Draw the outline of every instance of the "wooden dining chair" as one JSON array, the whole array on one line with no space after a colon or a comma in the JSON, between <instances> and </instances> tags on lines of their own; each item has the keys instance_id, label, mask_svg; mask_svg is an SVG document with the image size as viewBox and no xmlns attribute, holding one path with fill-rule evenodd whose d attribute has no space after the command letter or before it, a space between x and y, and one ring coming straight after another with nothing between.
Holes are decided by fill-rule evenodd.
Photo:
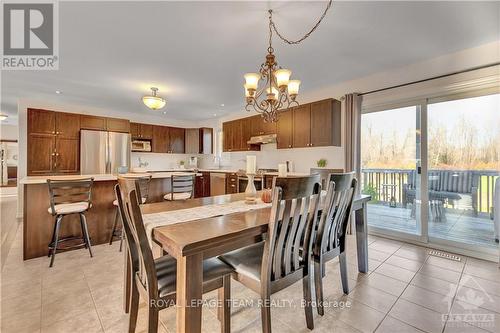
<instances>
[{"instance_id":1,"label":"wooden dining chair","mask_svg":"<svg viewBox=\"0 0 500 333\"><path fill-rule=\"evenodd\" d=\"M339 262L343 292L348 295L349 290L345 246L346 231L352 209L352 205L357 184L355 177L355 172L340 174L330 174L328 189L322 209L312 253L314 268L315 286L317 305L317 310L320 315L324 315L323 298L323 278L325 275L325 263L337 257L339 258Z\"/></svg>"},{"instance_id":2,"label":"wooden dining chair","mask_svg":"<svg viewBox=\"0 0 500 333\"><path fill-rule=\"evenodd\" d=\"M133 180L120 178L115 188L116 195L124 227L129 254L130 265L132 274L132 280L130 304L129 333L135 332L139 305L139 298L143 297L147 302L148 310L148 332L153 333L158 331L159 311L175 304L176 300L176 290L177 266L176 259L168 255L154 259L143 222L142 215L139 204L138 195L139 182ZM203 261L203 293L209 292L218 289L221 305L218 310L221 323L221 332L230 333L230 284L232 268L217 258L210 258Z\"/></svg>"},{"instance_id":3,"label":"wooden dining chair","mask_svg":"<svg viewBox=\"0 0 500 333\"><path fill-rule=\"evenodd\" d=\"M115 217L109 241L109 245L113 245L112 244L114 237L120 237L120 242L119 251L122 251L123 240L125 236L123 229L123 224L120 217L118 204L118 200L116 199L112 202L116 210L115 213ZM141 199L141 204L145 204L148 200L149 194L149 186L152 178L151 174L146 176L134 177L128 177L139 181L138 195ZM122 223L122 229L117 229L119 223Z\"/></svg>"},{"instance_id":4,"label":"wooden dining chair","mask_svg":"<svg viewBox=\"0 0 500 333\"><path fill-rule=\"evenodd\" d=\"M262 329L265 333L271 333L271 319L270 296L275 293L301 280L303 281L303 295L305 302L305 312L307 327L312 330L314 326L311 300L312 290L311 275L309 271L312 246L312 232L318 217L318 209L320 198L321 188L319 174L305 177L289 178L275 178L273 182L273 198L267 236L265 241L230 252L220 257L224 261L234 268L233 278L259 294L262 301L261 311Z\"/></svg>"},{"instance_id":5,"label":"wooden dining chair","mask_svg":"<svg viewBox=\"0 0 500 333\"><path fill-rule=\"evenodd\" d=\"M164 197L165 200L173 201L176 200L186 200L194 197L194 184L195 174L191 175L171 175L171 192L165 194Z\"/></svg>"}]
</instances>

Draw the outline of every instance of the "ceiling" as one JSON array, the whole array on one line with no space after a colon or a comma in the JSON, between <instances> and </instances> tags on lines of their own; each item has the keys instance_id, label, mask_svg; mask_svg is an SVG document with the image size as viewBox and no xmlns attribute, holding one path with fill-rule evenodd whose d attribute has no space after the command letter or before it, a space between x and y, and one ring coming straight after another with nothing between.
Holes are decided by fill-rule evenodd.
<instances>
[{"instance_id":1,"label":"ceiling","mask_svg":"<svg viewBox=\"0 0 500 333\"><path fill-rule=\"evenodd\" d=\"M59 71L3 71L2 76L2 98L1 111L9 114L15 122L18 99L23 98L118 111L124 114L156 114L161 118L198 121L238 111L244 107L243 86L243 73L257 70L264 59L267 46L267 11L271 6L275 11L275 19L278 29L289 38L294 39L304 34L320 16L325 6L325 2L138 2L59 2ZM335 2L319 29L300 45L290 46L275 39L274 44L279 64L293 71L292 77L302 79L302 92L308 92L329 85L421 61L441 55L499 40L500 22L500 2L406 2ZM167 99L166 113L148 110L141 102L141 96L148 93L151 86L160 87L159 94Z\"/></svg>"}]
</instances>

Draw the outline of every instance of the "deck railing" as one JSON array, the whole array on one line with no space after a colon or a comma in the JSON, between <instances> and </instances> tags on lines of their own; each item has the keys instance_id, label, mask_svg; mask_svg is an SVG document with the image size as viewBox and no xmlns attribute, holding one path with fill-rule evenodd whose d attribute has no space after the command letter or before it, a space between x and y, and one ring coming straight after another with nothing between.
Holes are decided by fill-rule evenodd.
<instances>
[{"instance_id":1,"label":"deck railing","mask_svg":"<svg viewBox=\"0 0 500 333\"><path fill-rule=\"evenodd\" d=\"M393 197L393 202L398 206L402 206L404 186L403 185L408 183L408 177L410 177L412 170L408 169L368 169L362 169L362 180L361 189L364 193L371 194L375 201L390 204ZM493 205L493 200L495 181L499 175L499 171L489 170L472 170L473 177L477 177L478 181L477 202L477 213L491 213ZM428 172L440 171L432 169ZM450 172L455 170L446 170Z\"/></svg>"}]
</instances>

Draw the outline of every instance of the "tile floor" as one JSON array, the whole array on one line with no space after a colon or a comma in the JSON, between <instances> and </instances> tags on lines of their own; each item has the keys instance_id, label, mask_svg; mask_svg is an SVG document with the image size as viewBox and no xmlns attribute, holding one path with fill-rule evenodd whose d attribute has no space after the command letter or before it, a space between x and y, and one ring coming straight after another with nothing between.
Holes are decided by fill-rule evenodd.
<instances>
[{"instance_id":1,"label":"tile floor","mask_svg":"<svg viewBox=\"0 0 500 333\"><path fill-rule=\"evenodd\" d=\"M354 238L348 238L349 295L342 295L340 284L340 275L337 261L328 263L325 281L325 300L329 304L322 318L315 313L315 332L446 332L500 332L500 271L495 263L469 258L456 262L428 256L427 249L387 239L370 237L369 244L369 274L358 274ZM48 269L48 257L22 261L22 232L19 231L1 274L1 333L66 332L126 332L128 318L122 311L123 254L118 252L118 244L94 246L95 258L89 258L86 250L80 250L58 254L54 268ZM285 300L282 307L272 308L273 332L307 332L303 310L300 306L302 283L297 284L275 295L272 300ZM251 306L257 295L235 282L231 287L236 306L232 310L232 332L261 332L259 308ZM220 332L214 306L207 305L203 312L203 332ZM175 308L161 311L159 332L175 332ZM144 332L146 328L146 310L141 306L137 332ZM206 300L215 300L216 292L205 295Z\"/></svg>"}]
</instances>

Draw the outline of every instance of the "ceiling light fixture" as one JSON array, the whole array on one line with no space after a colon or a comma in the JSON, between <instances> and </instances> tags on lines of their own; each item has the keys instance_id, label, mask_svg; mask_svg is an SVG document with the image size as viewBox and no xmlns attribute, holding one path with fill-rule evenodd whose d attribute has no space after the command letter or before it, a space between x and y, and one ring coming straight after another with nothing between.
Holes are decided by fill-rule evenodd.
<instances>
[{"instance_id":1,"label":"ceiling light fixture","mask_svg":"<svg viewBox=\"0 0 500 333\"><path fill-rule=\"evenodd\" d=\"M158 88L154 87L151 87L152 95L150 96L146 96L142 97L142 100L145 105L149 108L153 110L157 110L162 108L166 105L166 101L163 97L157 96Z\"/></svg>"},{"instance_id":2,"label":"ceiling light fixture","mask_svg":"<svg viewBox=\"0 0 500 333\"><path fill-rule=\"evenodd\" d=\"M0 114L0 121L6 120L8 117L8 115L4 114Z\"/></svg>"},{"instance_id":3,"label":"ceiling light fixture","mask_svg":"<svg viewBox=\"0 0 500 333\"><path fill-rule=\"evenodd\" d=\"M277 63L272 44L272 35L273 31L277 34L279 38L288 44L298 44L307 38L319 25L325 16L332 4L332 0L330 0L322 16L312 29L301 38L295 41L291 41L283 37L278 31L272 19L273 10L269 10L269 44L265 62L261 64L260 69L258 73L248 73L244 75L245 81L244 87L245 89L246 105L245 109L250 112L252 109L263 116L265 122L276 122L278 119L278 110L299 104L296 100L299 90L301 80L290 80L292 72L290 70L281 68ZM258 86L261 79L265 84L260 90Z\"/></svg>"},{"instance_id":4,"label":"ceiling light fixture","mask_svg":"<svg viewBox=\"0 0 500 333\"><path fill-rule=\"evenodd\" d=\"M63 93L59 90L56 90L55 92L56 94L60 94Z\"/></svg>"}]
</instances>

